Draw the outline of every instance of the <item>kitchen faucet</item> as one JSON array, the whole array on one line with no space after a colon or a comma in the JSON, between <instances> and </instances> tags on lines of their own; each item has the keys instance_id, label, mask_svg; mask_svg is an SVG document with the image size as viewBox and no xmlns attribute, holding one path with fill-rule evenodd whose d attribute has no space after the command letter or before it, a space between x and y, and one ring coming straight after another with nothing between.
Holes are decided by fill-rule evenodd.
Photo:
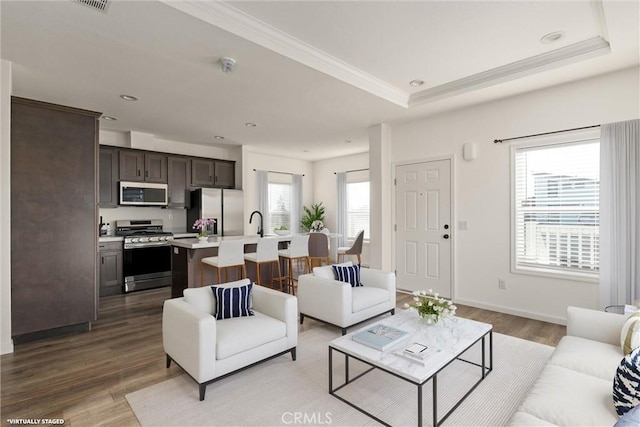
<instances>
[{"instance_id":1,"label":"kitchen faucet","mask_svg":"<svg viewBox=\"0 0 640 427\"><path fill-rule=\"evenodd\" d=\"M264 237L263 222L263 216L261 212L256 210L251 213L249 222L251 225L254 214L258 214L260 217L260 222L258 232L261 238Z\"/></svg>"}]
</instances>

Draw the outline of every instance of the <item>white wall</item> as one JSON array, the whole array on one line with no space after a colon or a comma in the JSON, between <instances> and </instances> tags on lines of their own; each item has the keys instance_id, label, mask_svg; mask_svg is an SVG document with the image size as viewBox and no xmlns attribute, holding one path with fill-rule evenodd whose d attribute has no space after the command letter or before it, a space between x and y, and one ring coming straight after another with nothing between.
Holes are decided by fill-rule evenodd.
<instances>
[{"instance_id":1,"label":"white wall","mask_svg":"<svg viewBox=\"0 0 640 427\"><path fill-rule=\"evenodd\" d=\"M10 113L12 85L11 63L2 59L0 63L0 314L0 354L13 353L13 344L11 338L11 195L10 128Z\"/></svg>"},{"instance_id":2,"label":"white wall","mask_svg":"<svg viewBox=\"0 0 640 427\"><path fill-rule=\"evenodd\" d=\"M307 206L315 202L313 192L314 188L313 167L312 163L308 161L271 156L266 154L253 152L248 147L244 147L243 152L243 174L245 209L245 234L250 235L257 233L257 225L248 223L251 212L257 209L256 186L254 169L306 175L302 178L303 185L303 205ZM265 230L266 233L271 230Z\"/></svg>"},{"instance_id":3,"label":"white wall","mask_svg":"<svg viewBox=\"0 0 640 427\"><path fill-rule=\"evenodd\" d=\"M509 143L494 144L492 140L591 125L640 118L639 95L639 69L633 68L602 76L542 90L394 126L391 159L392 164L453 154L455 166L454 186L455 208L455 219L468 221L468 231L452 230L456 248L454 296L457 302L503 312L560 323L564 323L567 305L597 308L599 286L595 283L555 279L510 273L510 176ZM478 158L472 161L462 161L462 145L468 142L477 142ZM498 289L498 278L507 279L507 290ZM387 223L388 230L392 228L392 223Z\"/></svg>"}]
</instances>

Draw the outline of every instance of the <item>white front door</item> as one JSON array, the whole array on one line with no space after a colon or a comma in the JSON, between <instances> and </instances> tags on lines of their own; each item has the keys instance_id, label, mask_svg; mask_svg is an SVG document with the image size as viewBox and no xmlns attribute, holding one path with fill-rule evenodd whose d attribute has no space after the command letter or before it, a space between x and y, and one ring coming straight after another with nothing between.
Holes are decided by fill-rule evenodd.
<instances>
[{"instance_id":1,"label":"white front door","mask_svg":"<svg viewBox=\"0 0 640 427\"><path fill-rule=\"evenodd\" d=\"M452 232L451 215L451 159L396 166L396 214L397 219L396 252L397 288L410 291L431 289L446 298L452 298L451 267L451 236Z\"/></svg>"}]
</instances>

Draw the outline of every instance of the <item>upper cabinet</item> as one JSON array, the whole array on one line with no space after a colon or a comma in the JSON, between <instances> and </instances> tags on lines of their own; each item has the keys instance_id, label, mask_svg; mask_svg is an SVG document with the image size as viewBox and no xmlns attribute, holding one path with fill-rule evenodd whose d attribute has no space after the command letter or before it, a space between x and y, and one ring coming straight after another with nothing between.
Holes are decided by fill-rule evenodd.
<instances>
[{"instance_id":1,"label":"upper cabinet","mask_svg":"<svg viewBox=\"0 0 640 427\"><path fill-rule=\"evenodd\" d=\"M214 184L215 173L214 172L214 160L199 158L194 158L191 163L192 171L191 182L192 186L199 187L203 186L206 187L212 187Z\"/></svg>"},{"instance_id":2,"label":"upper cabinet","mask_svg":"<svg viewBox=\"0 0 640 427\"><path fill-rule=\"evenodd\" d=\"M216 160L214 163L214 186L222 188L235 188L235 162L231 161Z\"/></svg>"},{"instance_id":3,"label":"upper cabinet","mask_svg":"<svg viewBox=\"0 0 640 427\"><path fill-rule=\"evenodd\" d=\"M168 188L169 194L168 207L175 208L186 208L190 207L191 158L178 156L168 156Z\"/></svg>"},{"instance_id":4,"label":"upper cabinet","mask_svg":"<svg viewBox=\"0 0 640 427\"><path fill-rule=\"evenodd\" d=\"M201 158L192 158L192 168L191 185L195 187L235 188L235 161L205 159Z\"/></svg>"},{"instance_id":5,"label":"upper cabinet","mask_svg":"<svg viewBox=\"0 0 640 427\"><path fill-rule=\"evenodd\" d=\"M167 183L167 155L161 153L147 152L131 150L121 150L119 152L119 176L121 181L141 181L161 183Z\"/></svg>"}]
</instances>

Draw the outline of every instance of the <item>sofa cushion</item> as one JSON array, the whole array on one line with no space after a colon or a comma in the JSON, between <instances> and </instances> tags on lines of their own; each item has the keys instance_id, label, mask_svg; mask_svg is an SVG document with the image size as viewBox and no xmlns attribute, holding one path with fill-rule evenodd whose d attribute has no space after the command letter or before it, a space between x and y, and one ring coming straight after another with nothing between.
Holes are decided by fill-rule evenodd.
<instances>
[{"instance_id":1,"label":"sofa cushion","mask_svg":"<svg viewBox=\"0 0 640 427\"><path fill-rule=\"evenodd\" d=\"M286 337L286 323L256 311L252 317L240 317L222 320L216 322L216 359L220 360L257 347L270 342Z\"/></svg>"},{"instance_id":2,"label":"sofa cushion","mask_svg":"<svg viewBox=\"0 0 640 427\"><path fill-rule=\"evenodd\" d=\"M640 347L638 347L623 358L618 368L614 379L613 388L613 400L617 413L621 416L636 406L640 405Z\"/></svg>"},{"instance_id":3,"label":"sofa cushion","mask_svg":"<svg viewBox=\"0 0 640 427\"><path fill-rule=\"evenodd\" d=\"M388 291L383 289L372 287L366 287L362 286L352 288L352 312L356 313L362 310L367 309L376 305L389 301L390 296Z\"/></svg>"},{"instance_id":4,"label":"sofa cushion","mask_svg":"<svg viewBox=\"0 0 640 427\"><path fill-rule=\"evenodd\" d=\"M351 266L354 264L350 261L348 261L343 263L326 266L314 267L313 272L314 276L330 280L336 280L336 276L333 269L333 265L340 266Z\"/></svg>"},{"instance_id":5,"label":"sofa cushion","mask_svg":"<svg viewBox=\"0 0 640 427\"><path fill-rule=\"evenodd\" d=\"M540 419L532 415L525 412L515 412L511 417L507 425L515 427L531 427L552 426L556 425Z\"/></svg>"},{"instance_id":6,"label":"sofa cushion","mask_svg":"<svg viewBox=\"0 0 640 427\"><path fill-rule=\"evenodd\" d=\"M216 300L216 312L215 316L217 320L234 318L238 317L253 316L254 314L250 307L251 291L254 284L248 284L243 286L233 287L226 287L212 286L211 288Z\"/></svg>"},{"instance_id":7,"label":"sofa cushion","mask_svg":"<svg viewBox=\"0 0 640 427\"><path fill-rule=\"evenodd\" d=\"M606 380L554 365L546 365L541 373L532 386L518 410L549 423L561 426L582 426L591 425L612 426L619 419L611 400L611 379Z\"/></svg>"},{"instance_id":8,"label":"sofa cushion","mask_svg":"<svg viewBox=\"0 0 640 427\"><path fill-rule=\"evenodd\" d=\"M336 280L343 282L348 283L353 287L359 287L363 286L361 282L360 275L360 264L350 266L344 266L332 265L333 270L336 276Z\"/></svg>"},{"instance_id":9,"label":"sofa cushion","mask_svg":"<svg viewBox=\"0 0 640 427\"><path fill-rule=\"evenodd\" d=\"M573 336L566 336L561 339L549 360L549 364L562 367L610 381L613 379L617 368L623 355L619 346L600 342Z\"/></svg>"},{"instance_id":10,"label":"sofa cushion","mask_svg":"<svg viewBox=\"0 0 640 427\"><path fill-rule=\"evenodd\" d=\"M640 312L636 312L627 319L622 328L621 333L621 343L622 349L625 355L629 354L634 349L640 345Z\"/></svg>"},{"instance_id":11,"label":"sofa cushion","mask_svg":"<svg viewBox=\"0 0 640 427\"><path fill-rule=\"evenodd\" d=\"M210 314L215 315L216 305L215 297L210 286L204 286L206 287L190 288L184 289L183 294L186 302L194 306L203 312ZM250 279L242 279L242 280L225 283L215 286L224 287L234 287L246 285L250 283Z\"/></svg>"}]
</instances>

